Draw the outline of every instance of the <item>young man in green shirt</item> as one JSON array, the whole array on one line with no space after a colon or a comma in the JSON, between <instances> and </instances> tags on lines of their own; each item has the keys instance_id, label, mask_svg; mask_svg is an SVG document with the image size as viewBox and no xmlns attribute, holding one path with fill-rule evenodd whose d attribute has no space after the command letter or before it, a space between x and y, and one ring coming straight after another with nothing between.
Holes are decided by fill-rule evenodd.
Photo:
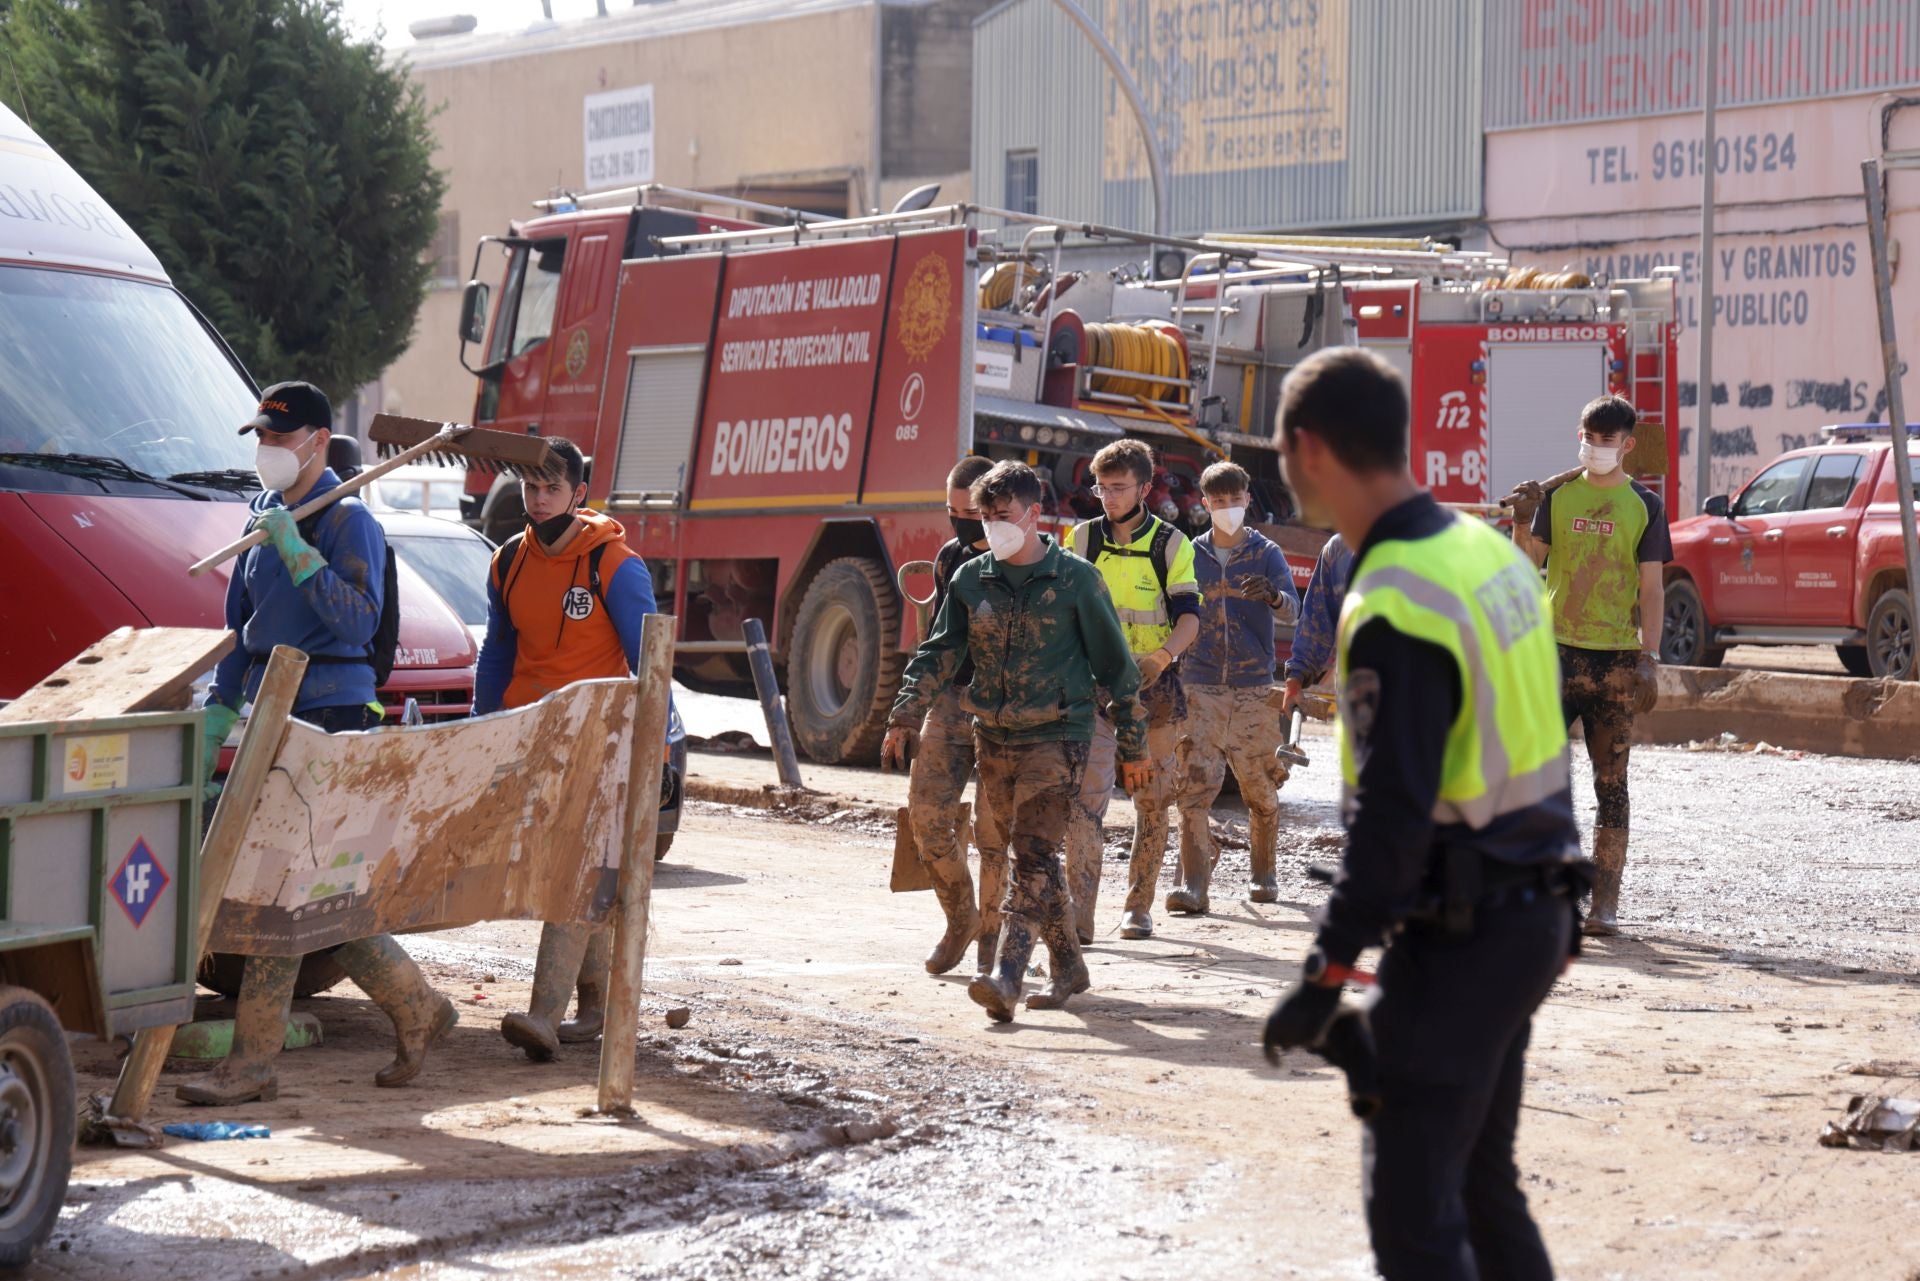
<instances>
[{"instance_id":1,"label":"young man in green shirt","mask_svg":"<svg viewBox=\"0 0 1920 1281\"><path fill-rule=\"evenodd\" d=\"M979 830L982 866L1013 856L993 965L969 984L969 996L998 1021L1011 1021L1036 938L1044 941L1051 955L1051 987L1027 999L1028 1008L1059 1008L1090 982L1070 915L1061 850L1093 734L1096 684L1110 692L1123 781L1135 789L1150 784L1145 721L1135 697L1139 678L1113 607L1094 570L1038 531L1042 486L1036 474L1022 463L1000 462L971 488L991 553L959 566L930 634L908 665L882 747L882 761L895 766L912 761L926 714L970 658L974 675L961 694L961 706L973 716L982 806L995 817L991 830Z\"/></svg>"},{"instance_id":2,"label":"young man in green shirt","mask_svg":"<svg viewBox=\"0 0 1920 1281\"><path fill-rule=\"evenodd\" d=\"M1162 867L1169 833L1168 812L1178 787L1177 744L1188 709L1178 659L1199 636L1200 602L1193 543L1180 531L1145 510L1145 499L1154 479L1154 455L1145 443L1130 439L1109 443L1094 456L1091 467L1104 514L1073 529L1068 549L1093 563L1107 586L1140 675L1140 699L1148 717L1147 752L1154 765L1152 784L1129 791L1137 815L1120 935L1124 940L1152 937L1151 909ZM1098 721L1068 839L1068 864L1078 931L1083 942L1092 941L1103 844L1102 825L1114 782L1112 725L1102 716Z\"/></svg>"},{"instance_id":3,"label":"young man in green shirt","mask_svg":"<svg viewBox=\"0 0 1920 1281\"><path fill-rule=\"evenodd\" d=\"M1592 855L1597 868L1592 907L1583 929L1590 935L1617 935L1618 899L1626 860L1629 826L1628 764L1635 716L1652 710L1657 692L1656 674L1663 619L1663 565L1673 557L1667 520L1660 498L1630 478L1625 465L1635 445L1636 410L1624 398L1608 395L1593 400L1583 410L1578 437L1583 474L1550 492L1531 481L1516 490L1514 541L1547 571L1547 590L1561 662L1563 709L1568 726L1581 719L1592 768L1597 806Z\"/></svg>"}]
</instances>

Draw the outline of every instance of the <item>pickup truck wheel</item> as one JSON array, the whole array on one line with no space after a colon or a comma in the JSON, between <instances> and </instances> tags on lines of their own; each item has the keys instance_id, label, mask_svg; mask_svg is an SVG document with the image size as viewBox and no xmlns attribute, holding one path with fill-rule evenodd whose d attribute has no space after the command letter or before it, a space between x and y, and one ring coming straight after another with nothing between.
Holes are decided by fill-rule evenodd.
<instances>
[{"instance_id":1,"label":"pickup truck wheel","mask_svg":"<svg viewBox=\"0 0 1920 1281\"><path fill-rule=\"evenodd\" d=\"M1883 593L1874 604L1868 618L1866 646L1871 676L1904 679L1912 673L1915 655L1915 630L1911 598L1905 590L1893 589Z\"/></svg>"},{"instance_id":2,"label":"pickup truck wheel","mask_svg":"<svg viewBox=\"0 0 1920 1281\"><path fill-rule=\"evenodd\" d=\"M71 1168L76 1125L75 1080L64 1033L50 1004L24 987L0 987L0 1268L25 1268L36 1249L51 1235L66 1194Z\"/></svg>"},{"instance_id":3,"label":"pickup truck wheel","mask_svg":"<svg viewBox=\"0 0 1920 1281\"><path fill-rule=\"evenodd\" d=\"M895 648L900 626L899 600L883 568L871 560L849 557L828 562L808 587L800 607L787 660L787 688L791 725L797 746L812 760L825 764L870 762L876 759L887 715L900 683L906 657Z\"/></svg>"},{"instance_id":4,"label":"pickup truck wheel","mask_svg":"<svg viewBox=\"0 0 1920 1281\"><path fill-rule=\"evenodd\" d=\"M1836 654L1844 669L1851 675L1858 677L1868 677L1872 675L1871 663L1866 647L1859 645L1841 645L1835 647Z\"/></svg>"},{"instance_id":5,"label":"pickup truck wheel","mask_svg":"<svg viewBox=\"0 0 1920 1281\"><path fill-rule=\"evenodd\" d=\"M199 984L227 998L236 998L241 986L245 957L237 954L207 953L202 959L197 978ZM294 995L302 999L324 992L346 979L346 973L328 954L314 953L304 957L296 979Z\"/></svg>"},{"instance_id":6,"label":"pickup truck wheel","mask_svg":"<svg viewBox=\"0 0 1920 1281\"><path fill-rule=\"evenodd\" d=\"M1660 654L1662 663L1680 666L1719 667L1725 659L1725 647L1712 647L1707 643L1710 632L1703 602L1695 585L1686 578L1676 578L1665 589L1662 636Z\"/></svg>"}]
</instances>

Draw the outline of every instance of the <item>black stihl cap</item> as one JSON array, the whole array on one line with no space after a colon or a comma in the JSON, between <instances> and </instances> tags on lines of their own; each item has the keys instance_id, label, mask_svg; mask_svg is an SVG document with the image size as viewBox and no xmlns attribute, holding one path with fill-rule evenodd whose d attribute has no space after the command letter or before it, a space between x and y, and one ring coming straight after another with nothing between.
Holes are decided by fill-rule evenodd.
<instances>
[{"instance_id":1,"label":"black stihl cap","mask_svg":"<svg viewBox=\"0 0 1920 1281\"><path fill-rule=\"evenodd\" d=\"M319 388L307 382L289 381L270 386L262 394L258 414L238 430L241 435L257 430L282 434L307 429L331 428L333 416L329 399Z\"/></svg>"}]
</instances>

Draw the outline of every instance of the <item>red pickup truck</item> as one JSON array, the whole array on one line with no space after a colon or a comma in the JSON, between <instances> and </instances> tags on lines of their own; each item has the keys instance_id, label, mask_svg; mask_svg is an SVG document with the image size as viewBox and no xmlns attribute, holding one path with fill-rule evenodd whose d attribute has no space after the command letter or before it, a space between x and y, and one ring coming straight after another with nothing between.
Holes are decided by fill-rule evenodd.
<instances>
[{"instance_id":1,"label":"red pickup truck","mask_svg":"<svg viewBox=\"0 0 1920 1281\"><path fill-rule=\"evenodd\" d=\"M1673 523L1674 560L1666 568L1662 660L1675 665L1718 666L1730 645L1833 645L1847 671L1860 676L1909 677L1915 661L1914 606L1905 566L1889 425L1842 425L1822 429L1823 444L1785 453L1734 495L1709 498L1704 515ZM1911 482L1920 490L1920 459L1911 458ZM1920 449L1920 426L1908 426L1909 436Z\"/></svg>"}]
</instances>

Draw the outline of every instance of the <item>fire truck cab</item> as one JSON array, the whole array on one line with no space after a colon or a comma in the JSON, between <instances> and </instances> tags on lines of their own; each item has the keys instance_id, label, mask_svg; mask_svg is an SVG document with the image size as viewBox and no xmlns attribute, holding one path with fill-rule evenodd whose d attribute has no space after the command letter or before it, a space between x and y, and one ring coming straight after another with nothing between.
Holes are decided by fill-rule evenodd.
<instances>
[{"instance_id":1,"label":"fire truck cab","mask_svg":"<svg viewBox=\"0 0 1920 1281\"><path fill-rule=\"evenodd\" d=\"M903 578L947 539L945 473L966 454L1026 460L1049 482L1048 510L1061 529L1099 513L1088 465L1099 447L1127 435L1151 442L1162 461L1148 505L1196 534L1206 527L1197 478L1216 458L1237 461L1254 477L1254 521L1282 545L1303 584L1325 534L1297 525L1270 434L1284 375L1314 350L1355 342L1375 348L1410 378L1415 474L1444 500L1479 510L1516 482L1564 469L1581 405L1608 390L1631 396L1645 418L1634 471L1664 492L1674 470L1672 281L1602 282L1510 272L1504 261L1421 242L1175 239L963 205L851 220L747 227L656 205L688 194L645 189L515 225L491 323L484 284L470 283L462 339L485 347L475 421L568 434L593 458L589 500L621 520L678 620L676 677L696 689L751 695L743 622L764 620L800 747L818 761L871 759L918 631ZM468 514L499 534L512 507L504 490L472 490ZM1072 267L1073 246L1126 246L1131 260L1119 267ZM673 234L670 219L710 224Z\"/></svg>"}]
</instances>

